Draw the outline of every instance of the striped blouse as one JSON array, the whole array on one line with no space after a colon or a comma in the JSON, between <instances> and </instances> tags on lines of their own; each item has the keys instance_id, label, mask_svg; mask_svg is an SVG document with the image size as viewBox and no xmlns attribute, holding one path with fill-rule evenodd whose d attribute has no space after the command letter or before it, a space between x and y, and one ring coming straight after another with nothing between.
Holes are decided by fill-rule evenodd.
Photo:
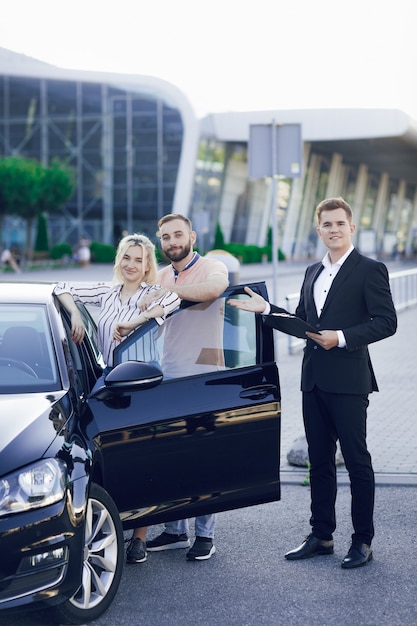
<instances>
[{"instance_id":1,"label":"striped blouse","mask_svg":"<svg viewBox=\"0 0 417 626\"><path fill-rule=\"evenodd\" d=\"M98 319L98 346L102 353L105 364L113 367L113 351L120 343L112 340L114 325L118 322L125 322L140 314L139 304L141 299L148 294L161 288L161 285L152 285L142 282L140 288L128 299L122 302L121 297L122 284L112 285L103 283L74 285L67 282L57 283L54 294L70 293L73 297L75 302L79 302L90 305L100 306L101 310ZM164 316L155 318L158 325L162 325L167 315L179 307L181 300L174 292L168 292L147 307L148 312L159 303L164 309ZM148 333L144 338L142 354L137 356L138 360L148 361L155 360L154 334Z\"/></svg>"}]
</instances>

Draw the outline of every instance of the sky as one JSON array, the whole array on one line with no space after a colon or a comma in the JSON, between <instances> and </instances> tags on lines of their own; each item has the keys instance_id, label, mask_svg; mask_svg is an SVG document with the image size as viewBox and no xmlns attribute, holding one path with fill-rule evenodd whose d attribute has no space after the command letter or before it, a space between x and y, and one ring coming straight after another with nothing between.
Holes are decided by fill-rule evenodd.
<instances>
[{"instance_id":1,"label":"sky","mask_svg":"<svg viewBox=\"0 0 417 626\"><path fill-rule=\"evenodd\" d=\"M417 120L417 48L415 27L417 10L415 0L280 0L88 0L59 1L55 0L7 0L3 3L0 24L0 46L64 68L146 75L154 76L168 81L184 91L199 118L212 112L317 108L398 108Z\"/></svg>"}]
</instances>

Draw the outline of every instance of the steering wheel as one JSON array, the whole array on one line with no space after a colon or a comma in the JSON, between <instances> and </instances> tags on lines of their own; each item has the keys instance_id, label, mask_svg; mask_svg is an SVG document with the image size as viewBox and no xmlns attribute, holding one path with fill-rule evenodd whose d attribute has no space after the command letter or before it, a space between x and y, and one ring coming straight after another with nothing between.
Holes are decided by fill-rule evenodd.
<instances>
[{"instance_id":1,"label":"steering wheel","mask_svg":"<svg viewBox=\"0 0 417 626\"><path fill-rule=\"evenodd\" d=\"M0 367L3 366L3 367L11 365L19 369L24 371L37 379L38 377L37 373L26 363L20 360L11 358L0 357Z\"/></svg>"}]
</instances>

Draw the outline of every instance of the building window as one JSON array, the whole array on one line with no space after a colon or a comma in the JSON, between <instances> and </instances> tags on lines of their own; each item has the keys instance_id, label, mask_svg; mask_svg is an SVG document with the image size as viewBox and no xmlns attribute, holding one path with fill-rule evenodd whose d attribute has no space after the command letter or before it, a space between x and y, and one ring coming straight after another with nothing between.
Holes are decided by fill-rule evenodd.
<instances>
[{"instance_id":1,"label":"building window","mask_svg":"<svg viewBox=\"0 0 417 626\"><path fill-rule=\"evenodd\" d=\"M82 235L105 242L117 244L120 231L134 228L154 233L157 219L164 213L172 211L183 141L184 129L180 111L162 101L158 93L145 95L101 83L96 83L66 80L34 79L15 77L0 77L0 154L26 156L48 164L57 156L75 168L77 185L75 192L62 211L49 216L51 245L63 240L75 245Z\"/></svg>"}]
</instances>

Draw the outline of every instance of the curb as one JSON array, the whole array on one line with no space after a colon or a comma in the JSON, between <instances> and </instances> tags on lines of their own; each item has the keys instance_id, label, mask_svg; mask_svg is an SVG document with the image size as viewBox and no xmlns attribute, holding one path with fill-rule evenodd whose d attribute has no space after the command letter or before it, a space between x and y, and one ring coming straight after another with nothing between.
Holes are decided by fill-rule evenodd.
<instances>
[{"instance_id":1,"label":"curb","mask_svg":"<svg viewBox=\"0 0 417 626\"><path fill-rule=\"evenodd\" d=\"M397 473L399 474L377 472L379 473L375 473L375 480L376 486L417 487L417 473L403 474ZM309 486L302 483L306 479L307 471L306 467L299 470L280 470L280 479L281 485L292 485L297 484L301 486ZM337 483L340 485L350 485L349 477L346 471L337 471Z\"/></svg>"}]
</instances>

